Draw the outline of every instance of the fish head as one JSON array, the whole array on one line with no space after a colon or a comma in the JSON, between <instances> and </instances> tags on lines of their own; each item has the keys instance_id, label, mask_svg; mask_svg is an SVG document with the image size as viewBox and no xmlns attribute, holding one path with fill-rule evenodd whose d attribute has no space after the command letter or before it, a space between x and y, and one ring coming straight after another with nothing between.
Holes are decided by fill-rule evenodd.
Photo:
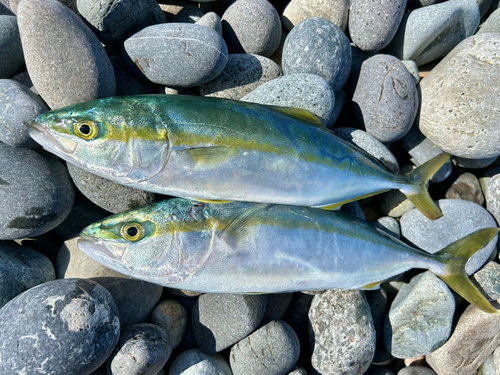
<instances>
[{"instance_id":1,"label":"fish head","mask_svg":"<svg viewBox=\"0 0 500 375\"><path fill-rule=\"evenodd\" d=\"M181 199L172 199L168 201L157 202L114 215L90 225L82 231L77 242L78 247L86 254L107 267L124 274L141 279L166 285L179 283L184 281L195 273L204 263L211 251L210 243L211 233L210 223L201 211L197 211L198 219L188 209L197 203Z\"/></svg>"},{"instance_id":2,"label":"fish head","mask_svg":"<svg viewBox=\"0 0 500 375\"><path fill-rule=\"evenodd\" d=\"M165 167L168 157L169 145L166 127L159 122L155 112L144 97L135 97L131 96L100 99L73 105L41 114L32 124L29 135L47 150L67 161L90 172L117 182L126 184L147 180L155 176Z\"/></svg>"}]
</instances>

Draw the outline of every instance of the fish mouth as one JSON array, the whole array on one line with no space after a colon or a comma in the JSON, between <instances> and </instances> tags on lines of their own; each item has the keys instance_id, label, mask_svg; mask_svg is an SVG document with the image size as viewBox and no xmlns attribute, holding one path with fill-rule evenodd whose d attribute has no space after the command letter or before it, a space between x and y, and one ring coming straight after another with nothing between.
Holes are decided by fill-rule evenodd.
<instances>
[{"instance_id":1,"label":"fish mouth","mask_svg":"<svg viewBox=\"0 0 500 375\"><path fill-rule=\"evenodd\" d=\"M84 234L81 234L77 241L77 245L80 250L90 257L96 260L101 263L105 262L106 259L110 259L116 261L121 261L123 256L126 249L126 245L116 244L116 243L112 245L99 238L88 236Z\"/></svg>"},{"instance_id":2,"label":"fish mouth","mask_svg":"<svg viewBox=\"0 0 500 375\"><path fill-rule=\"evenodd\" d=\"M49 131L49 130L39 123L34 120L31 124L31 128L28 130L31 137L45 149L59 156L64 155L70 155L74 153L77 147L77 143L73 141L69 140L64 140L65 144L63 143Z\"/></svg>"}]
</instances>

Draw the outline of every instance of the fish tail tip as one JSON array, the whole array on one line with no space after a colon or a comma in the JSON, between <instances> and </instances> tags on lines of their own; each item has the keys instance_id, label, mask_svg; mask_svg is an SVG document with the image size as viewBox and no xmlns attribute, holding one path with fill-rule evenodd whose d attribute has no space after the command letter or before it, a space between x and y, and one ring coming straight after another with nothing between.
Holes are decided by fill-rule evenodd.
<instances>
[{"instance_id":1,"label":"fish tail tip","mask_svg":"<svg viewBox=\"0 0 500 375\"><path fill-rule=\"evenodd\" d=\"M421 189L420 192L411 194L405 194L408 199L413 203L418 210L424 214L427 218L431 220L435 220L443 216L442 212L436 204L432 199L426 189Z\"/></svg>"}]
</instances>

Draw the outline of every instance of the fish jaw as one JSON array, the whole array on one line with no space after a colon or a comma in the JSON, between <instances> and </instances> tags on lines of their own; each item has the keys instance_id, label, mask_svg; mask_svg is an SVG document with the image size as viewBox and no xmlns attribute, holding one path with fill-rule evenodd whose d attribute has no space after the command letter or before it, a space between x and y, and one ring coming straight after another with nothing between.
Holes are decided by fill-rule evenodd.
<instances>
[{"instance_id":1,"label":"fish jaw","mask_svg":"<svg viewBox=\"0 0 500 375\"><path fill-rule=\"evenodd\" d=\"M73 140L65 138L57 137L46 127L40 123L33 121L29 130L30 136L46 150L66 160L72 158L77 148L78 144Z\"/></svg>"}]
</instances>

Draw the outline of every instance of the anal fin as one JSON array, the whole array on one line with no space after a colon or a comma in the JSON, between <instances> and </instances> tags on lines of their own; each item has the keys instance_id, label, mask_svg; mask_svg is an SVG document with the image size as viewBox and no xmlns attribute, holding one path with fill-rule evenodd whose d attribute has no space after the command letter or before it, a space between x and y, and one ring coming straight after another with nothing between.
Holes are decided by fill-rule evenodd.
<instances>
[{"instance_id":1,"label":"anal fin","mask_svg":"<svg viewBox=\"0 0 500 375\"><path fill-rule=\"evenodd\" d=\"M327 205L319 206L314 206L315 208L319 208L325 210L335 210L340 209L341 206L348 203L355 201L373 196L387 191L389 189L385 189L370 193L357 197L343 201Z\"/></svg>"},{"instance_id":2,"label":"anal fin","mask_svg":"<svg viewBox=\"0 0 500 375\"><path fill-rule=\"evenodd\" d=\"M379 281L367 284L359 288L359 289L364 290L375 290L380 289L380 284L386 280L381 280L383 281Z\"/></svg>"},{"instance_id":3,"label":"anal fin","mask_svg":"<svg viewBox=\"0 0 500 375\"><path fill-rule=\"evenodd\" d=\"M217 200L205 199L193 198L194 200L205 203L214 204L222 204L231 202L232 201L226 200Z\"/></svg>"}]
</instances>

